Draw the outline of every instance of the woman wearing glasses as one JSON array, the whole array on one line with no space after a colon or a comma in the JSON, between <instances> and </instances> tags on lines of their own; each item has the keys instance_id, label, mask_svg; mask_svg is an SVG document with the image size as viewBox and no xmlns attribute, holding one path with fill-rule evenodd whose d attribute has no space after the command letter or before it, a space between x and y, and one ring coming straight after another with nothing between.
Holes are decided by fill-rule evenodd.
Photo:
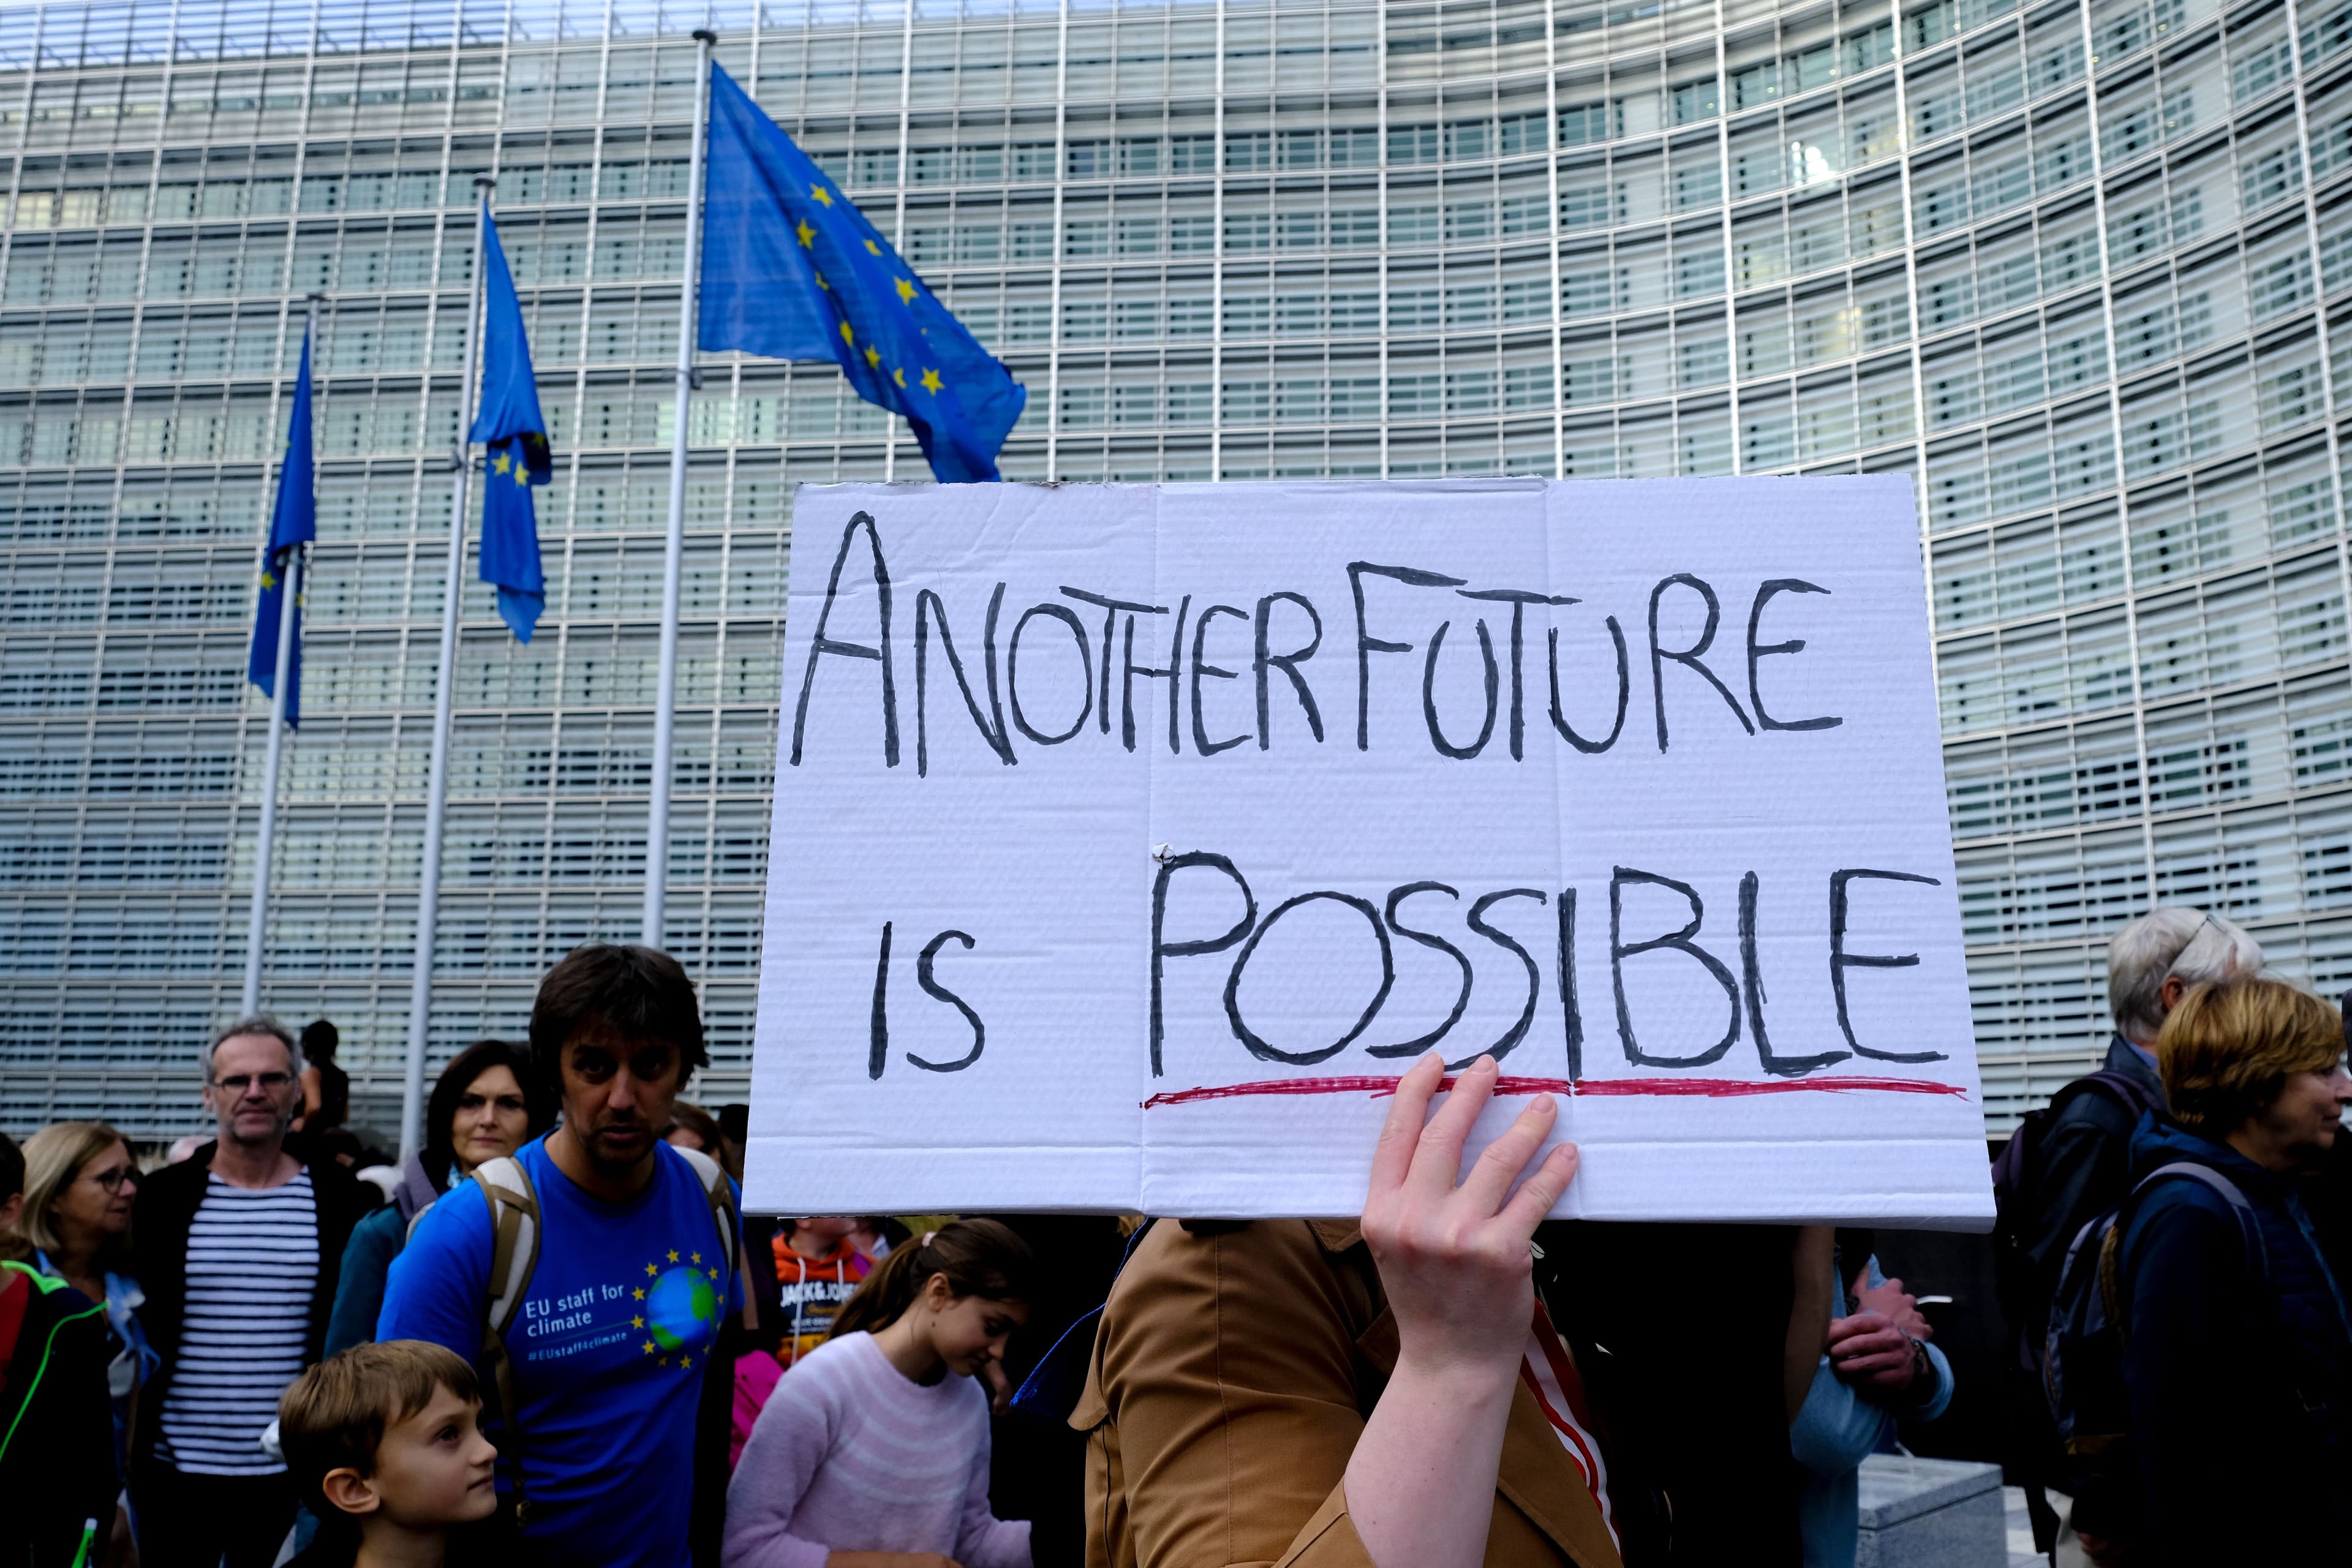
<instances>
[{"instance_id":1,"label":"woman wearing glasses","mask_svg":"<svg viewBox=\"0 0 2352 1568\"><path fill-rule=\"evenodd\" d=\"M128 1232L140 1175L126 1138L100 1122L71 1121L49 1125L32 1136L22 1150L26 1163L25 1202L15 1228L33 1248L32 1262L45 1274L64 1281L106 1310L109 1385L116 1441L118 1473L127 1473L131 1412L137 1393L159 1363L134 1313L145 1299L131 1271ZM116 1524L116 1538L128 1543L128 1515Z\"/></svg>"}]
</instances>

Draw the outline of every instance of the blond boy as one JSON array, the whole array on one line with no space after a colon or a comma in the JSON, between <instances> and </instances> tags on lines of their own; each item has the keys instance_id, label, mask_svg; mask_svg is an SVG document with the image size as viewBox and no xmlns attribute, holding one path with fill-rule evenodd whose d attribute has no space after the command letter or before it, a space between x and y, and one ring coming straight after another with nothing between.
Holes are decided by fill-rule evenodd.
<instances>
[{"instance_id":1,"label":"blond boy","mask_svg":"<svg viewBox=\"0 0 2352 1568\"><path fill-rule=\"evenodd\" d=\"M391 1341L356 1346L310 1368L280 1400L280 1442L290 1474L322 1525L317 1543L301 1560L306 1568L351 1563L356 1568L443 1568L452 1528L486 1518L495 1510L494 1447L478 1430L480 1396L475 1373L465 1361L442 1346L415 1341Z\"/></svg>"}]
</instances>

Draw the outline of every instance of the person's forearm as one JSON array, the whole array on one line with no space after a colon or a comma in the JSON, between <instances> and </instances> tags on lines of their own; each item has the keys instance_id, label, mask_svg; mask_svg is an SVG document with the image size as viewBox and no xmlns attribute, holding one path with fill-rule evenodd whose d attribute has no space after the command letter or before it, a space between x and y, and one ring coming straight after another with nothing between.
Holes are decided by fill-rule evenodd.
<instances>
[{"instance_id":1,"label":"person's forearm","mask_svg":"<svg viewBox=\"0 0 2352 1568\"><path fill-rule=\"evenodd\" d=\"M1798 1231L1792 1249L1793 1300L1783 1359L1784 1402L1788 1421L1795 1423L1811 1389L1832 1316L1836 1291L1833 1230L1825 1226L1808 1226Z\"/></svg>"},{"instance_id":2,"label":"person's forearm","mask_svg":"<svg viewBox=\"0 0 2352 1568\"><path fill-rule=\"evenodd\" d=\"M1517 1366L1423 1368L1401 1359L1351 1454L1343 1479L1349 1516L1367 1553L1379 1568L1479 1568L1490 1526L1503 1437L1517 1378Z\"/></svg>"}]
</instances>

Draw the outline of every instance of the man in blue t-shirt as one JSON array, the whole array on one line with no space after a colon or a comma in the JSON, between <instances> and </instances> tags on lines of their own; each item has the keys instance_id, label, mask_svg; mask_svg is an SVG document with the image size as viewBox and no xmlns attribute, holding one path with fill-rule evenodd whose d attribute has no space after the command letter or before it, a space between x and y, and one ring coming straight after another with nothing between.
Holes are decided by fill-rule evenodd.
<instances>
[{"instance_id":1,"label":"man in blue t-shirt","mask_svg":"<svg viewBox=\"0 0 2352 1568\"><path fill-rule=\"evenodd\" d=\"M741 1303L740 1223L728 1205L726 1240L701 1175L661 1134L686 1079L709 1059L692 984L674 958L645 947L592 946L574 951L546 975L530 1025L530 1065L559 1094L562 1124L516 1155L538 1200L541 1241L529 1283L502 1335L519 1405L497 1432L502 1491L512 1489L519 1463L523 1533L548 1568L672 1568L715 1563L724 1502L734 1337L721 1332ZM490 1205L469 1182L428 1208L391 1271L375 1338L425 1340L480 1360L495 1241Z\"/></svg>"}]
</instances>

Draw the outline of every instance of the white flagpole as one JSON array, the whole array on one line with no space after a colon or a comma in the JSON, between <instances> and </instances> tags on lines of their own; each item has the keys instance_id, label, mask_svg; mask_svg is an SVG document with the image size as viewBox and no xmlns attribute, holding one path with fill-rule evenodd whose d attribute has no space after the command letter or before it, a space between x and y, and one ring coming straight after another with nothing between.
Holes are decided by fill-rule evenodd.
<instances>
[{"instance_id":1,"label":"white flagpole","mask_svg":"<svg viewBox=\"0 0 2352 1568\"><path fill-rule=\"evenodd\" d=\"M694 371L701 215L710 73L715 33L698 28L693 35L699 46L676 374L676 391L653 759L646 846L645 900L641 941L647 947L662 946L669 822L690 400Z\"/></svg>"},{"instance_id":2,"label":"white flagpole","mask_svg":"<svg viewBox=\"0 0 2352 1568\"><path fill-rule=\"evenodd\" d=\"M451 502L449 552L446 573L421 879L413 963L412 996L404 1073L401 1133L401 1165L420 1150L425 1064L454 692L454 683L472 457L468 438L477 392L478 343L483 306L483 261L493 177L477 175L478 207Z\"/></svg>"},{"instance_id":3,"label":"white flagpole","mask_svg":"<svg viewBox=\"0 0 2352 1568\"><path fill-rule=\"evenodd\" d=\"M253 886L249 910L247 947L239 1012L241 1016L252 1016L258 1009L282 752L303 556L299 544L288 552L282 592ZM319 293L308 296L304 343L306 351L314 346ZM280 468L280 489L291 459L290 442Z\"/></svg>"}]
</instances>

